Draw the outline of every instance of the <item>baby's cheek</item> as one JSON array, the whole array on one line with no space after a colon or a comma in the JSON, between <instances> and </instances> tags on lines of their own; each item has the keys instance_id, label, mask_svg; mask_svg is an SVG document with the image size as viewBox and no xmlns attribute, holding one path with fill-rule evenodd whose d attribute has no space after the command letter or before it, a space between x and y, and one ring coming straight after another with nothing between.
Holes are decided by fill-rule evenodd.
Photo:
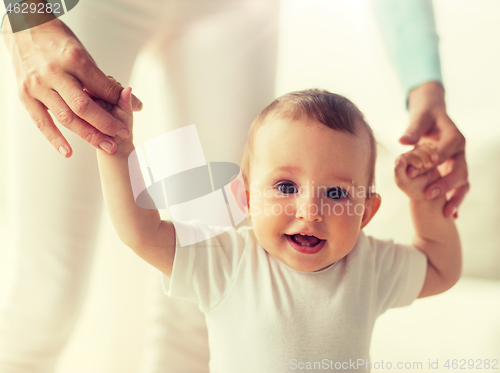
<instances>
[{"instance_id":1,"label":"baby's cheek","mask_svg":"<svg viewBox=\"0 0 500 373\"><path fill-rule=\"evenodd\" d=\"M343 251L347 254L355 245L358 240L359 235L360 231L361 222L361 218L356 217L351 219L346 223L341 231L340 236L340 240L339 244L343 246Z\"/></svg>"},{"instance_id":2,"label":"baby's cheek","mask_svg":"<svg viewBox=\"0 0 500 373\"><path fill-rule=\"evenodd\" d=\"M350 220L354 219L355 221L357 217L362 217L364 212L364 199L360 198L348 198L350 199L334 200L330 200L329 203L321 205L321 211L324 216L337 218L341 217L343 219Z\"/></svg>"},{"instance_id":3,"label":"baby's cheek","mask_svg":"<svg viewBox=\"0 0 500 373\"><path fill-rule=\"evenodd\" d=\"M358 240L360 229L360 219L351 217L350 219L346 219L341 222L338 222L335 226L331 228L329 235L329 244L333 250L330 254L336 261L344 257L353 249L356 244Z\"/></svg>"},{"instance_id":4,"label":"baby's cheek","mask_svg":"<svg viewBox=\"0 0 500 373\"><path fill-rule=\"evenodd\" d=\"M359 203L344 204L344 213L333 217L336 228L338 234L342 236L343 240L347 240L347 242L351 242L352 240L357 241L365 208L364 203L358 202Z\"/></svg>"},{"instance_id":5,"label":"baby's cheek","mask_svg":"<svg viewBox=\"0 0 500 373\"><path fill-rule=\"evenodd\" d=\"M258 191L250 193L249 198L249 212L252 217L253 217L257 216L261 214L263 204L263 200L266 199L262 196L262 192Z\"/></svg>"},{"instance_id":6,"label":"baby's cheek","mask_svg":"<svg viewBox=\"0 0 500 373\"><path fill-rule=\"evenodd\" d=\"M249 204L249 214L252 219L253 219L257 218L260 214L261 210L260 205L261 205L259 200L257 199L250 199Z\"/></svg>"}]
</instances>

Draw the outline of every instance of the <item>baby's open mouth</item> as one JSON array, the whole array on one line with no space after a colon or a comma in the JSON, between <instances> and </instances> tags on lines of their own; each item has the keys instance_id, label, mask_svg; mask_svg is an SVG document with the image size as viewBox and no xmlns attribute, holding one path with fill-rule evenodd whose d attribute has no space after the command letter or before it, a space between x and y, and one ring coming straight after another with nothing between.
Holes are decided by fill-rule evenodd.
<instances>
[{"instance_id":1,"label":"baby's open mouth","mask_svg":"<svg viewBox=\"0 0 500 373\"><path fill-rule=\"evenodd\" d=\"M303 246L309 247L313 247L319 244L322 240L312 235L299 234L295 234L293 235L286 235L289 237L297 244Z\"/></svg>"}]
</instances>

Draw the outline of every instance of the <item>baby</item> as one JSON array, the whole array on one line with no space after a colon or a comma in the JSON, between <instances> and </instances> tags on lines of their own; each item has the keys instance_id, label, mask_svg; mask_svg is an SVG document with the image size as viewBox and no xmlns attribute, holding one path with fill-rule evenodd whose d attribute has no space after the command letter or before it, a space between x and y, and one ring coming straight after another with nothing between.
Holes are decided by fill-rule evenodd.
<instances>
[{"instance_id":1,"label":"baby","mask_svg":"<svg viewBox=\"0 0 500 373\"><path fill-rule=\"evenodd\" d=\"M409 305L414 299L444 292L458 281L461 269L461 251L459 239L453 220L442 215L445 198L427 200L424 196L424 188L440 175L436 169L437 155L430 145L421 145L396 159L395 174L397 184L409 197L415 235L412 247L366 236L362 231L378 210L382 198L373 191L376 154L376 144L372 131L355 105L342 96L319 90L308 90L284 95L268 105L252 123L242 164L243 180L237 178L231 185L235 199L251 220L252 227L245 226L227 231L195 222L176 222L176 227L190 230L221 232L201 244L180 247L172 221L161 221L158 211L142 209L136 205L130 183L128 158L134 149L133 141L116 139L118 150L112 155L97 151L105 200L114 225L121 239L141 257L172 279L165 287L169 295L195 300L205 314L209 333L211 372L244 372L275 373L299 369L314 370L349 370L368 371L370 339L376 318L388 308ZM132 128L131 88L125 88L112 114Z\"/></svg>"}]
</instances>

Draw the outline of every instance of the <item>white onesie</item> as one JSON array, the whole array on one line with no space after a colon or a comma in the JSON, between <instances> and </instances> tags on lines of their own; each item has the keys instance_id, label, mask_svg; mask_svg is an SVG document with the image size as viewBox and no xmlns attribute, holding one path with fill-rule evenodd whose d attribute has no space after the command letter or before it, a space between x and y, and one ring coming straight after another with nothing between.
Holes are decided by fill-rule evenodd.
<instances>
[{"instance_id":1,"label":"white onesie","mask_svg":"<svg viewBox=\"0 0 500 373\"><path fill-rule=\"evenodd\" d=\"M375 239L361 232L357 244L347 256L319 272L303 273L290 268L268 254L258 242L251 226L230 230L203 242L184 247L177 244L171 280L164 276L166 290L169 295L194 300L206 316L209 335L210 357L210 370L214 373L277 373L301 370L308 363L317 370L332 369L337 365L369 358L370 339L376 318L388 308L408 305L417 297L422 287L426 272L427 262L425 255L413 247ZM176 229L186 230L195 235L204 230L217 230L221 228L207 227L198 222L176 223Z\"/></svg>"}]
</instances>

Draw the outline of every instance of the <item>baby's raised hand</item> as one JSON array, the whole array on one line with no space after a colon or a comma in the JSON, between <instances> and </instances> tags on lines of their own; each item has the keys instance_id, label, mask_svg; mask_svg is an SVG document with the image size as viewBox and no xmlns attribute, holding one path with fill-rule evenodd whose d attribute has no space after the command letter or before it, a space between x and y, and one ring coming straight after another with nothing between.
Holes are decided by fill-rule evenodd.
<instances>
[{"instance_id":1,"label":"baby's raised hand","mask_svg":"<svg viewBox=\"0 0 500 373\"><path fill-rule=\"evenodd\" d=\"M119 99L117 105L113 106L111 110L112 115L123 123L129 128L132 134L133 126L133 119L132 100L132 87L125 87L122 91ZM117 141L117 139L113 139L119 144L121 142L132 142L132 136L124 140Z\"/></svg>"},{"instance_id":2,"label":"baby's raised hand","mask_svg":"<svg viewBox=\"0 0 500 373\"><path fill-rule=\"evenodd\" d=\"M122 145L132 143L133 139L133 119L132 100L132 89L129 87L125 87L122 91L119 99L117 105L113 105L105 101L98 99L93 98L95 102L128 127L132 134L129 138L125 139L121 139L117 137L112 137L117 145L117 153Z\"/></svg>"},{"instance_id":3,"label":"baby's raised hand","mask_svg":"<svg viewBox=\"0 0 500 373\"><path fill-rule=\"evenodd\" d=\"M424 194L425 188L440 177L440 175L436 167L436 163L438 156L432 144L427 144L423 143L416 146L410 151L399 156L396 161L395 172L395 180L399 188L413 200L426 200Z\"/></svg>"}]
</instances>

